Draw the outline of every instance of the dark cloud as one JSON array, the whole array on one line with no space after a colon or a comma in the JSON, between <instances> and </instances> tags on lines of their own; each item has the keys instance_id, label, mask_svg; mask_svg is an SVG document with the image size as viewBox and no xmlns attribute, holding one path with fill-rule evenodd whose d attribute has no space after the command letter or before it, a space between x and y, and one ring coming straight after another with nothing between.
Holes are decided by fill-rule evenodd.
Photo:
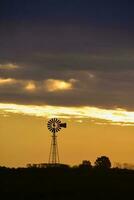
<instances>
[{"instance_id":1,"label":"dark cloud","mask_svg":"<svg viewBox=\"0 0 134 200\"><path fill-rule=\"evenodd\" d=\"M69 71L64 74L63 72L59 73L60 80L69 81L65 77L72 78L77 80L73 85L73 89L71 90L59 91L61 90L50 92L45 89L45 79L41 80L33 80L36 87L36 91L28 91L24 88L28 82L28 80L22 80L17 83L6 85L0 85L0 95L1 93L0 100L2 102L10 102L25 104L34 104L41 105L43 104L69 106L94 106L108 108L118 107L123 108L130 109L134 109L134 96L133 92L134 78L134 71L113 72L93 71L81 71Z\"/></svg>"},{"instance_id":2,"label":"dark cloud","mask_svg":"<svg viewBox=\"0 0 134 200\"><path fill-rule=\"evenodd\" d=\"M134 30L132 24L134 18L133 3L129 1L126 3L121 1L115 2L90 1L67 1L67 3L60 1L33 1L32 5L30 1L8 1L1 1L0 23L0 67L0 79L12 78L18 81L11 84L0 85L0 102L12 102L28 104L43 104L56 105L77 106L84 105L104 107L120 107L130 109L134 109L134 96L133 92L134 78L134 38L133 40ZM72 90L50 92L44 89L43 84L46 79L54 79L63 80L67 82L71 79L77 79ZM24 89L26 84L32 80L36 86L36 91L31 92ZM17 68L8 68L8 64L18 66Z\"/></svg>"},{"instance_id":3,"label":"dark cloud","mask_svg":"<svg viewBox=\"0 0 134 200\"><path fill-rule=\"evenodd\" d=\"M134 64L133 51L129 52L124 50L124 52L123 53L117 52L116 54L112 52L111 54L107 53L93 54L42 54L37 54L30 56L32 57L18 58L21 60L16 59L15 65L19 66L19 68L12 70L4 69L0 69L0 76L6 78L10 77L11 78L19 79L40 80L52 78L55 79L64 79L66 80L70 78L75 78L79 73L79 71L94 71L95 73L100 72L104 72L104 74L109 72L113 73L113 77L114 75L115 77L117 72L119 74L123 72L126 76L128 71L132 71L134 68ZM3 65L8 65L8 62L4 62Z\"/></svg>"},{"instance_id":4,"label":"dark cloud","mask_svg":"<svg viewBox=\"0 0 134 200\"><path fill-rule=\"evenodd\" d=\"M60 25L58 26L54 25L50 25L38 24L37 22L34 24L27 24L23 23L11 25L8 25L0 30L0 63L14 63L20 65L23 69L26 75L25 71L31 74L31 71L41 74L43 74L38 71L50 69L55 70L91 70L89 69L98 70L124 69L128 68L132 70L134 62L133 54L134 50L133 46L134 46L133 32L134 31L120 28L108 28L90 27L90 25ZM20 73L23 74L23 71Z\"/></svg>"}]
</instances>

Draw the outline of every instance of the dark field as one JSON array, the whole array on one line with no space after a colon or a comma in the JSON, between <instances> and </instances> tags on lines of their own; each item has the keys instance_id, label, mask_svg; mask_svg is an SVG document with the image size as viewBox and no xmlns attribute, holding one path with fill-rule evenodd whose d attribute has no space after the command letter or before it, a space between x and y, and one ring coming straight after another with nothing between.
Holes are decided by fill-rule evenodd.
<instances>
[{"instance_id":1,"label":"dark field","mask_svg":"<svg viewBox=\"0 0 134 200\"><path fill-rule=\"evenodd\" d=\"M8 199L23 200L27 199L31 200L31 199L35 200L60 199L64 200L69 199L105 199L109 200L114 199L134 199L134 171L130 170L112 169L108 170L92 169L88 169L72 168L66 167L64 168L56 168L36 169L32 168L22 169L14 169L0 168L0 195L2 200Z\"/></svg>"}]
</instances>

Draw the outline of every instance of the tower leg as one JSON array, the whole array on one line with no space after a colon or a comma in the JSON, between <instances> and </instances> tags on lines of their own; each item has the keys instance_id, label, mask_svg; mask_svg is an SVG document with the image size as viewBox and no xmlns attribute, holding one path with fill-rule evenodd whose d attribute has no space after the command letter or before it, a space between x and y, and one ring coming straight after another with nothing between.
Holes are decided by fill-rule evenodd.
<instances>
[{"instance_id":1,"label":"tower leg","mask_svg":"<svg viewBox=\"0 0 134 200\"><path fill-rule=\"evenodd\" d=\"M53 146L52 142L53 142L51 138L51 142L50 149L49 158L48 163L50 164L51 163L52 151L52 144Z\"/></svg>"},{"instance_id":2,"label":"tower leg","mask_svg":"<svg viewBox=\"0 0 134 200\"><path fill-rule=\"evenodd\" d=\"M59 164L59 154L58 150L57 137L55 133L53 133L51 141L51 144L49 158L49 164L55 164L53 165L58 164Z\"/></svg>"}]
</instances>

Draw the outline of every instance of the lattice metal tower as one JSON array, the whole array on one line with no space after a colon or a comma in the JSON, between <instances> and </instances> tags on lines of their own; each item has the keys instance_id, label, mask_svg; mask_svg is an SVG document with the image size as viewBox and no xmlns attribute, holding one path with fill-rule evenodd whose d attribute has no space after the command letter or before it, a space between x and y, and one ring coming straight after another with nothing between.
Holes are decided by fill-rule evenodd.
<instances>
[{"instance_id":1,"label":"lattice metal tower","mask_svg":"<svg viewBox=\"0 0 134 200\"><path fill-rule=\"evenodd\" d=\"M62 128L66 128L67 124L66 126L66 123L61 123L61 121L60 120L56 118L53 118L49 120L47 124L47 126L52 135L50 150L49 157L49 164L59 164L60 160L59 159L59 154L58 150L57 135L58 131L62 130L60 129Z\"/></svg>"}]
</instances>

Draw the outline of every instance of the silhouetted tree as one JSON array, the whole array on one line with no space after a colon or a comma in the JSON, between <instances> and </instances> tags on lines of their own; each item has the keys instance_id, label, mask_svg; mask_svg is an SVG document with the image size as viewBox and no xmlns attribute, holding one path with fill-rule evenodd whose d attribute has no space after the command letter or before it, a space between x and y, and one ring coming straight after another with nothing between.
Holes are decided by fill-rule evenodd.
<instances>
[{"instance_id":1,"label":"silhouetted tree","mask_svg":"<svg viewBox=\"0 0 134 200\"><path fill-rule=\"evenodd\" d=\"M84 169L91 169L92 167L91 162L88 160L84 160L83 159L82 164L79 165L79 168Z\"/></svg>"},{"instance_id":2,"label":"silhouetted tree","mask_svg":"<svg viewBox=\"0 0 134 200\"><path fill-rule=\"evenodd\" d=\"M111 167L111 163L110 159L106 156L100 156L102 157L98 157L95 162L95 166L96 168L105 169L110 169Z\"/></svg>"}]
</instances>

